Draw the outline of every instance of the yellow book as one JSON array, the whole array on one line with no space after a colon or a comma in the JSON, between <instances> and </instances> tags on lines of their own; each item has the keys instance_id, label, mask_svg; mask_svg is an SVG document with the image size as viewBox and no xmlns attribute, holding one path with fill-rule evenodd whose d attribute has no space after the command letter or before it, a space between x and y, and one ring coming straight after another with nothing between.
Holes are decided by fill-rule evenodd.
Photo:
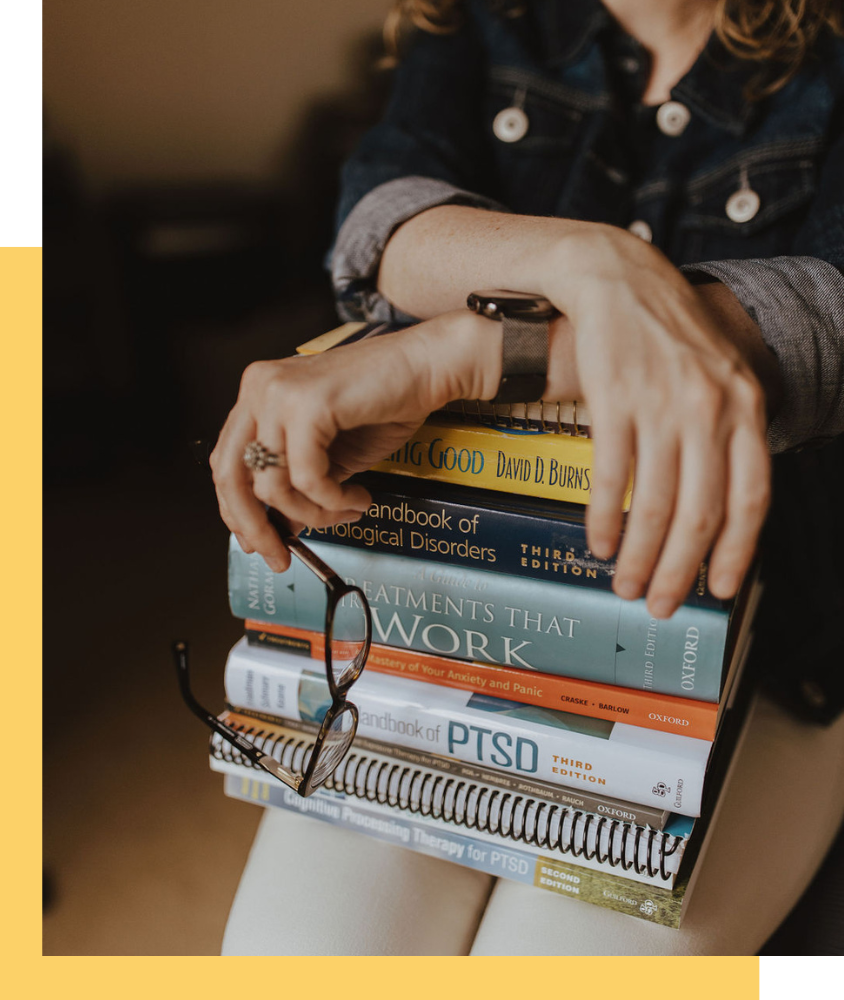
<instances>
[{"instance_id":1,"label":"yellow book","mask_svg":"<svg viewBox=\"0 0 844 1000\"><path fill-rule=\"evenodd\" d=\"M513 494L587 504L591 497L593 448L591 439L570 434L469 423L438 414L429 418L403 447L373 467L379 471L448 483L466 485ZM632 478L625 495L624 510L629 509L632 486Z\"/></svg>"},{"instance_id":2,"label":"yellow book","mask_svg":"<svg viewBox=\"0 0 844 1000\"><path fill-rule=\"evenodd\" d=\"M350 337L363 331L368 325L363 322L348 322L296 347L297 354L308 355L320 354L347 341Z\"/></svg>"},{"instance_id":3,"label":"yellow book","mask_svg":"<svg viewBox=\"0 0 844 1000\"><path fill-rule=\"evenodd\" d=\"M377 471L499 491L505 493L588 504L591 498L593 446L588 434L589 419L585 408L575 403L550 403L508 404L500 407L481 401L458 401L446 410L432 414L403 447L372 467ZM347 323L298 347L300 354L317 354L342 344L379 335L390 330L388 324ZM624 500L624 510L629 510L632 488L632 472Z\"/></svg>"}]
</instances>

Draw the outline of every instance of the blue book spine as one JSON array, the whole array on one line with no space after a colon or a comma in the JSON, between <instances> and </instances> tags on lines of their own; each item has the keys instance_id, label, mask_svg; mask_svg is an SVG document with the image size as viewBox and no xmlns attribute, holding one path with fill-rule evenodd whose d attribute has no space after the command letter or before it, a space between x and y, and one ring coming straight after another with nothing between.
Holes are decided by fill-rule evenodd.
<instances>
[{"instance_id":1,"label":"blue book spine","mask_svg":"<svg viewBox=\"0 0 844 1000\"><path fill-rule=\"evenodd\" d=\"M311 548L343 577L361 588L370 602L374 642L468 660L486 662L712 702L719 700L729 617L725 611L683 606L668 621L650 617L644 600L624 601L610 591L564 586L527 577L458 568L434 562L312 541ZM275 575L257 553L246 555L232 536L229 553L229 600L234 616L314 630L324 629L325 589L321 581L295 558L289 571Z\"/></svg>"},{"instance_id":2,"label":"blue book spine","mask_svg":"<svg viewBox=\"0 0 844 1000\"><path fill-rule=\"evenodd\" d=\"M451 486L370 472L355 479L369 490L373 503L360 521L323 528L305 528L302 537L347 546L507 574L611 591L617 560L598 560L588 548L582 505L506 495L467 487ZM695 584L684 602L692 606L728 610L730 604L712 596L706 587L708 566L703 562Z\"/></svg>"}]
</instances>

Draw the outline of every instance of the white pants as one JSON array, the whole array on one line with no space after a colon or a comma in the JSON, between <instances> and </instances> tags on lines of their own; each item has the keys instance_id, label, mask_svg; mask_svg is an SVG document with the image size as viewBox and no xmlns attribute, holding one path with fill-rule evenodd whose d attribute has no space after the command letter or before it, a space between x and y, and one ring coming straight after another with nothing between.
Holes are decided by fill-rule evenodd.
<instances>
[{"instance_id":1,"label":"white pants","mask_svg":"<svg viewBox=\"0 0 844 1000\"><path fill-rule=\"evenodd\" d=\"M783 920L807 886L833 840L844 815L844 716L827 729L798 722L764 699L753 708L746 739L681 928L677 931L536 888L502 880L296 814L270 808L262 821L232 906L223 945L226 955L754 955Z\"/></svg>"}]
</instances>

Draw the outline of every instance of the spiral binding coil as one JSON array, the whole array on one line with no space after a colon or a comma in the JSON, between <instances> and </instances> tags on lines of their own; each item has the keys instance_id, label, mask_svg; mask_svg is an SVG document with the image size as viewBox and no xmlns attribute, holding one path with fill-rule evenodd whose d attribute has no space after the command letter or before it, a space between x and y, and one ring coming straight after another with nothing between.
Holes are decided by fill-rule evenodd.
<instances>
[{"instance_id":1,"label":"spiral binding coil","mask_svg":"<svg viewBox=\"0 0 844 1000\"><path fill-rule=\"evenodd\" d=\"M665 867L666 860L674 854L683 838L647 827L494 788L398 762L385 761L351 751L325 783L324 787L356 798L431 817L540 848L604 864L668 881L672 877ZM314 742L308 735L274 735L272 730L238 725L233 727L263 751L294 770L303 770ZM235 748L216 735L211 737L210 753L215 759L259 770ZM608 829L606 851L599 849L604 828ZM639 856L644 837L646 861L641 862Z\"/></svg>"},{"instance_id":2,"label":"spiral binding coil","mask_svg":"<svg viewBox=\"0 0 844 1000\"><path fill-rule=\"evenodd\" d=\"M561 402L540 400L534 403L506 403L494 404L479 400L457 400L448 403L440 412L446 414L456 414L462 417L464 422L501 427L505 429L530 429L550 433L572 436L588 436L588 430L580 425L578 419L578 401L571 402L572 420L563 420Z\"/></svg>"}]
</instances>

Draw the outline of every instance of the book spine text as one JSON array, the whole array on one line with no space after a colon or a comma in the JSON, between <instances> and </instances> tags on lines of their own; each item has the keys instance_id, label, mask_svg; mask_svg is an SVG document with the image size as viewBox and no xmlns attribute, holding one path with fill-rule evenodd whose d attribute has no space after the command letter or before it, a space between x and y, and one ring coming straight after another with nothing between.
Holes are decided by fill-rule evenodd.
<instances>
[{"instance_id":1,"label":"book spine text","mask_svg":"<svg viewBox=\"0 0 844 1000\"><path fill-rule=\"evenodd\" d=\"M396 809L387 813L345 796L320 792L306 800L280 784L271 785L253 778L245 768L241 773L226 773L225 793L232 798L310 815L343 828L366 833L382 841L401 845L415 851L455 862L469 868L633 915L674 929L679 926L684 891L681 884L674 889L641 883L604 870L596 870L557 858L534 853L517 844L491 841L417 816L410 816Z\"/></svg>"},{"instance_id":2,"label":"book spine text","mask_svg":"<svg viewBox=\"0 0 844 1000\"><path fill-rule=\"evenodd\" d=\"M523 495L587 504L591 501L593 443L587 438L525 430L510 430L430 417L401 448L374 466L375 470ZM625 500L625 509L629 508L630 492L629 488Z\"/></svg>"},{"instance_id":3,"label":"book spine text","mask_svg":"<svg viewBox=\"0 0 844 1000\"><path fill-rule=\"evenodd\" d=\"M647 739L626 740L632 727L516 705L511 702L377 674L364 675L355 683L353 700L358 709L360 735L545 782L599 791L603 794L695 816L699 814L705 768L710 744L671 734L647 732ZM230 653L224 674L227 702L245 711L269 711L278 718L320 722L331 701L324 671L293 655L252 649L241 640Z\"/></svg>"},{"instance_id":4,"label":"book spine text","mask_svg":"<svg viewBox=\"0 0 844 1000\"><path fill-rule=\"evenodd\" d=\"M312 541L313 550L347 580L359 585L371 605L374 642L445 656L570 677L696 700L718 702L729 618L727 612L682 606L668 621L650 617L644 600L624 601L611 592L569 586L339 546ZM232 536L229 555L229 597L234 616L314 630L324 628L325 592L321 581L296 561L284 574L273 574L259 554L244 554Z\"/></svg>"},{"instance_id":5,"label":"book spine text","mask_svg":"<svg viewBox=\"0 0 844 1000\"><path fill-rule=\"evenodd\" d=\"M474 692L481 692L527 704L561 710L594 718L616 721L664 732L673 732L710 741L714 739L718 720L718 706L712 703L695 701L569 678L520 670L487 663L462 661L408 649L372 644L367 661L366 670ZM269 624L247 619L246 633L249 643L296 652L323 661L325 654L325 633L288 626Z\"/></svg>"}]
</instances>

